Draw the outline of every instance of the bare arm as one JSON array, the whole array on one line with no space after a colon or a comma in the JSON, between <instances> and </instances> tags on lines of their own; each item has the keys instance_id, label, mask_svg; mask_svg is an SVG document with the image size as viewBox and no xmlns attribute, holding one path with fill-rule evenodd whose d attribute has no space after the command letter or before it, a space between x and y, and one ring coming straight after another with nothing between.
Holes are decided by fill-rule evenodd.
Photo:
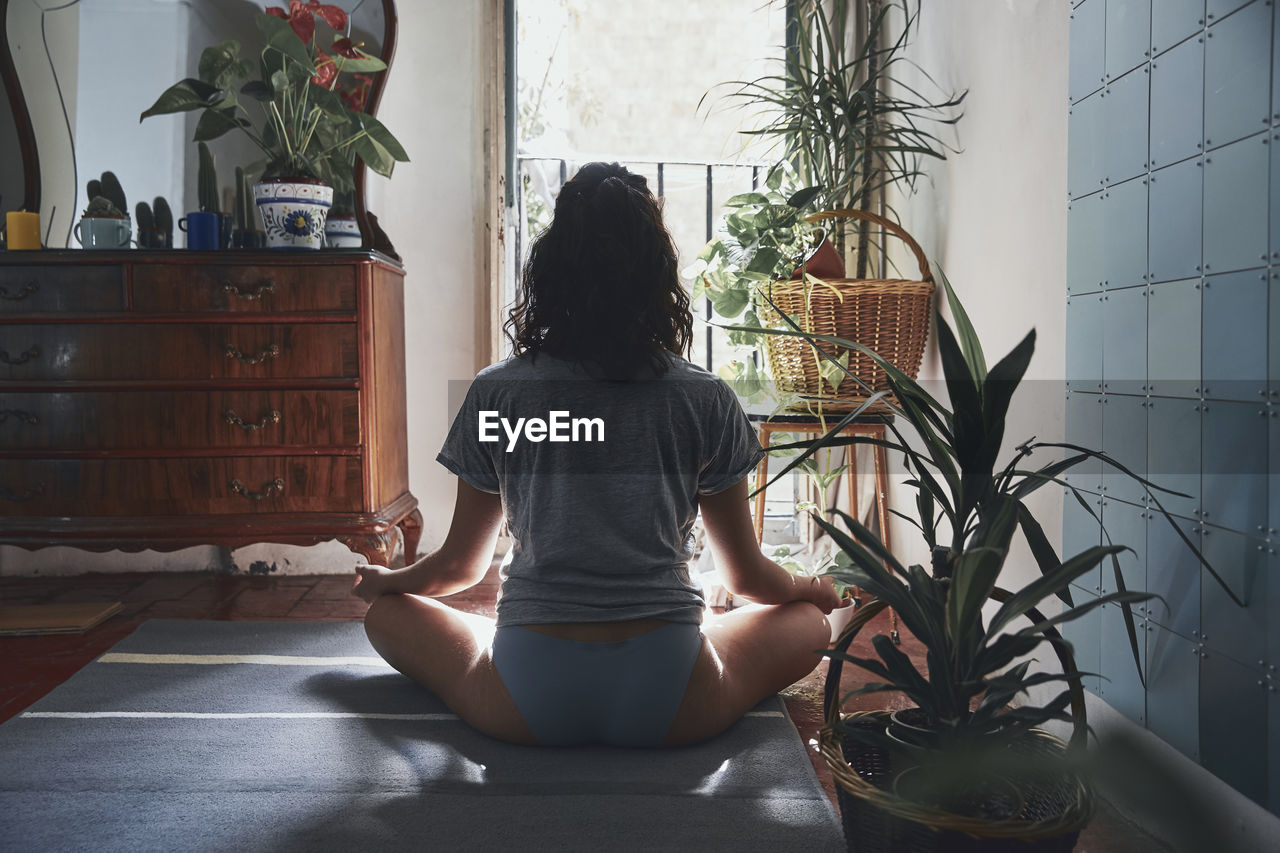
<instances>
[{"instance_id":1,"label":"bare arm","mask_svg":"<svg viewBox=\"0 0 1280 853\"><path fill-rule=\"evenodd\" d=\"M459 478L453 519L444 543L439 549L423 557L404 569L392 571L382 567L360 566L356 569L358 577L352 593L370 602L381 594L406 593L431 597L446 596L474 586L484 577L492 561L502 517L501 496L477 490Z\"/></svg>"},{"instance_id":2,"label":"bare arm","mask_svg":"<svg viewBox=\"0 0 1280 853\"><path fill-rule=\"evenodd\" d=\"M810 601L827 613L841 605L831 580L823 578L809 580L796 578L763 554L757 544L747 504L747 483L746 479L718 494L699 497L699 505L723 585L731 594L764 604L778 604L794 601Z\"/></svg>"}]
</instances>

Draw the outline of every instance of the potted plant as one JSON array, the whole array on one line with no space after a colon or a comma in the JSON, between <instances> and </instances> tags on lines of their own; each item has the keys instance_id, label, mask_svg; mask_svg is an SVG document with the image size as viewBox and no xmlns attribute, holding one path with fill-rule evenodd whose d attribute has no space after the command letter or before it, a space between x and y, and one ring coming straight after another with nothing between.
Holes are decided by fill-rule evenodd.
<instances>
[{"instance_id":1,"label":"potted plant","mask_svg":"<svg viewBox=\"0 0 1280 853\"><path fill-rule=\"evenodd\" d=\"M266 246L265 234L256 227L257 223L254 208L251 184L242 167L235 167L235 198L233 212L232 248L254 249Z\"/></svg>"},{"instance_id":2,"label":"potted plant","mask_svg":"<svg viewBox=\"0 0 1280 853\"><path fill-rule=\"evenodd\" d=\"M1083 749L1087 730L1080 673L1056 627L1107 603L1120 606L1137 666L1139 657L1131 604L1152 596L1126 588L1118 559L1123 544L1099 545L1060 559L1025 500L1047 484L1061 485L1093 515L1093 509L1061 475L1082 462L1095 459L1141 483L1152 503L1238 605L1244 606L1161 506L1156 487L1097 450L1061 442L1027 440L1002 465L999 460L1009 406L1034 352L1035 331L989 369L975 330L945 277L940 275L956 326L935 318L949 405L936 400L925 388L859 342L809 334L784 314L786 329L747 328L751 333L800 337L830 364L836 347L852 348L880 361L891 388L873 395L865 406L881 401L894 411L886 446L905 460L918 517L910 519L932 551L931 571L901 564L868 529L841 512L844 528L820 517L814 520L833 538L845 556L826 572L842 583L860 586L878 599L859 612L836 643L827 685L827 721L820 747L836 778L847 833L859 832L859 849L897 850L908 839L925 845L909 849L986 849L1015 837L1031 842L1025 849L1067 850L1091 813L1091 797L1072 755ZM847 650L860 628L888 605L925 649L923 669L883 635L872 639L877 658L851 656ZM1019 530L1030 548L1040 575L1011 592L1000 587L1011 542ZM840 713L841 703L853 695L900 692L916 705L911 714ZM1073 600L1069 584L1104 560L1111 560L1117 591L1079 604ZM863 437L837 437L841 423L820 439L780 448L802 451L777 476L781 476L822 447L868 442ZM864 669L874 679L842 698L837 695L842 662ZM1053 718L1073 723L1072 752L1038 728ZM1033 671L1028 657L1047 644L1059 656L1060 671ZM1042 704L1007 705L1040 685L1067 685ZM1047 617L1036 608L1053 596L1065 604L1061 612ZM1032 463L1046 451L1064 457ZM983 611L992 598L999 607Z\"/></svg>"},{"instance_id":3,"label":"potted plant","mask_svg":"<svg viewBox=\"0 0 1280 853\"><path fill-rule=\"evenodd\" d=\"M731 344L762 349L767 337L745 329L762 326L759 313L763 305L760 296L775 281L790 279L797 274L825 240L821 231L804 218L822 192L817 186L791 190L795 175L785 162L768 171L763 190L735 195L727 200L716 232L683 275L692 281L692 301L707 297L715 315L739 326L727 332ZM744 399L759 400L769 388L767 375L760 371L755 359L745 359L720 367L720 373Z\"/></svg>"},{"instance_id":4,"label":"potted plant","mask_svg":"<svg viewBox=\"0 0 1280 853\"><path fill-rule=\"evenodd\" d=\"M93 249L111 249L128 248L132 233L132 227L126 198L121 185L112 171L104 171L99 179L90 180L86 187L89 201L74 229L74 234L83 247Z\"/></svg>"},{"instance_id":5,"label":"potted plant","mask_svg":"<svg viewBox=\"0 0 1280 853\"><path fill-rule=\"evenodd\" d=\"M824 187L820 205L826 209L856 209L882 213L883 189L901 182L910 187L921 174L920 158L945 159L945 144L922 123L956 124L961 116L947 114L962 103L967 93L954 94L937 103L915 100L918 91L897 81L895 75L901 63L914 64L904 54L919 13L918 1L913 10L911 0L801 0L788 4L789 46L777 72L721 85L732 88L724 97L769 120L743 133L769 141L781 160L790 163L804 183ZM867 278L870 231L866 221L857 224L857 279ZM889 42L888 17L895 8L902 10L902 30ZM835 229L833 236L842 252L846 249L843 229ZM861 18L861 38L854 36Z\"/></svg>"},{"instance_id":6,"label":"potted plant","mask_svg":"<svg viewBox=\"0 0 1280 853\"><path fill-rule=\"evenodd\" d=\"M199 141L197 145L198 159L197 182L198 211L214 214L217 218L218 228L218 249L227 249L231 244L234 218L223 210L221 200L214 156L204 141Z\"/></svg>"},{"instance_id":7,"label":"potted plant","mask_svg":"<svg viewBox=\"0 0 1280 853\"><path fill-rule=\"evenodd\" d=\"M368 88L368 75L384 70L387 65L341 34L347 27L347 14L338 6L293 0L288 12L274 6L257 15L257 24L266 40L257 64L242 58L238 42L228 41L208 48L202 53L198 78L186 78L167 89L141 117L196 110L202 113L194 134L197 141L209 141L237 128L265 154L259 169L251 166L248 170L262 175L253 191L270 247L319 249L335 186L350 178L355 157L379 174L390 176L396 162L408 161L404 149L385 126L362 110L365 100L345 97ZM240 101L241 96L259 105L256 117ZM334 37L322 46L320 21Z\"/></svg>"}]
</instances>

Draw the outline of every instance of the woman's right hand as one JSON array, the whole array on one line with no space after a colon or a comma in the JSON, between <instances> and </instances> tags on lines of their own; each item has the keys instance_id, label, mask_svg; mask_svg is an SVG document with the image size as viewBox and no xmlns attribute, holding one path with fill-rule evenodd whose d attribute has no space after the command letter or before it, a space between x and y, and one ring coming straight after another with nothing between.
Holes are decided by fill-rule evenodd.
<instances>
[{"instance_id":1,"label":"woman's right hand","mask_svg":"<svg viewBox=\"0 0 1280 853\"><path fill-rule=\"evenodd\" d=\"M805 587L805 600L809 601L819 608L824 614L830 614L833 610L853 604L851 599L843 599L836 590L833 579L826 576L811 576L807 581L801 578L796 579L797 585Z\"/></svg>"}]
</instances>

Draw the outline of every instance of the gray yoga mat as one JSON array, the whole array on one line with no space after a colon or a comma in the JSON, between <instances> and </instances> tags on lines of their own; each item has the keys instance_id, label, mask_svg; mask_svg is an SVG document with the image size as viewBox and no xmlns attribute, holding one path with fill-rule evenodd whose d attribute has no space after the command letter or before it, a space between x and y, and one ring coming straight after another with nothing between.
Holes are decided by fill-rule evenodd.
<instances>
[{"instance_id":1,"label":"gray yoga mat","mask_svg":"<svg viewBox=\"0 0 1280 853\"><path fill-rule=\"evenodd\" d=\"M152 620L0 730L0 851L116 850L287 851L635 850L820 851L845 849L838 821L779 698L769 699L724 734L702 745L671 750L565 749L511 746L481 735L449 713L439 699L378 662L358 623L270 623ZM128 655L265 656L241 662L145 658L131 663Z\"/></svg>"}]
</instances>

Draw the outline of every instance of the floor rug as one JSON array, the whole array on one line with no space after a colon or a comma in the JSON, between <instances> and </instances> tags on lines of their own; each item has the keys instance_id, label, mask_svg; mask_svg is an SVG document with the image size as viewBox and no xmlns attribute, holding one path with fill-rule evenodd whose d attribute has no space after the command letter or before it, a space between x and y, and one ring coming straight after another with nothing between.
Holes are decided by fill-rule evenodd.
<instances>
[{"instance_id":1,"label":"floor rug","mask_svg":"<svg viewBox=\"0 0 1280 853\"><path fill-rule=\"evenodd\" d=\"M152 620L22 714L0 727L0 849L10 851L117 850L285 851L640 850L844 850L838 818L819 784L780 698L769 699L725 733L701 745L671 750L557 749L506 745L471 730L431 694L385 666L370 648L359 623L239 622Z\"/></svg>"}]
</instances>

